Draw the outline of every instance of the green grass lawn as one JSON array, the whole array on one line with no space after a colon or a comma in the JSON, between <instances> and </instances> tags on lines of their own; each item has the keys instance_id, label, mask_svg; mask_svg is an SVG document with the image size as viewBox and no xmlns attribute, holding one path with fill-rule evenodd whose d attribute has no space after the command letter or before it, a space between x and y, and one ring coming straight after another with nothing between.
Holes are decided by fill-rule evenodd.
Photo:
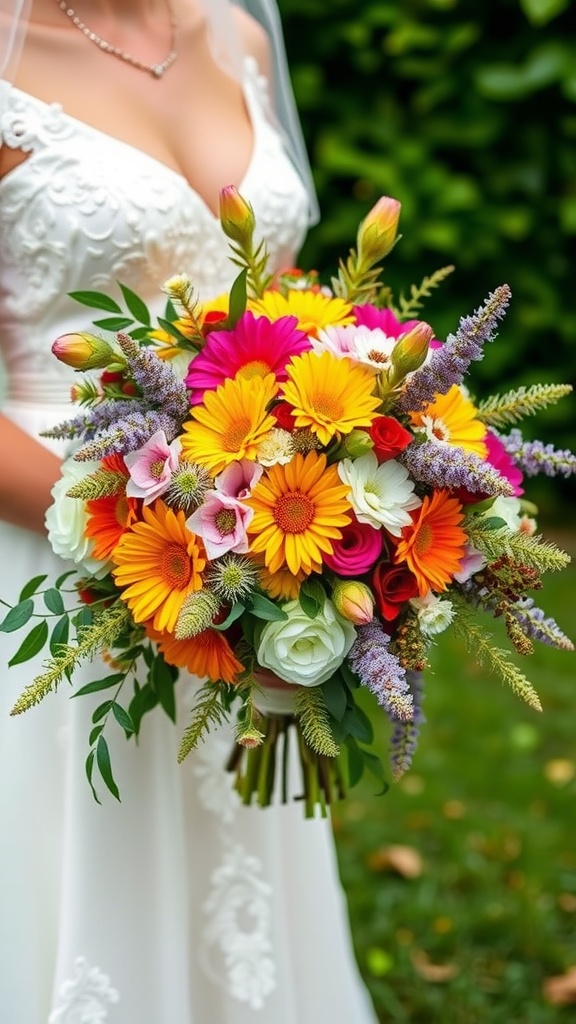
<instances>
[{"instance_id":1,"label":"green grass lawn","mask_svg":"<svg viewBox=\"0 0 576 1024\"><path fill-rule=\"evenodd\" d=\"M334 820L342 877L347 890L357 955L382 1021L418 1024L563 1024L576 1019L576 1005L554 1005L543 996L543 979L564 973L576 960L576 655L541 647L521 665L541 696L543 715L531 710L498 681L477 668L456 641L446 633L439 641L427 683L426 720L412 770L384 796L376 796L371 780L362 783L345 803L336 806ZM574 606L576 571L573 567L561 574L547 576L538 602L575 639ZM366 704L384 745L387 733L376 707ZM389 847L409 847L403 857Z\"/></svg>"}]
</instances>

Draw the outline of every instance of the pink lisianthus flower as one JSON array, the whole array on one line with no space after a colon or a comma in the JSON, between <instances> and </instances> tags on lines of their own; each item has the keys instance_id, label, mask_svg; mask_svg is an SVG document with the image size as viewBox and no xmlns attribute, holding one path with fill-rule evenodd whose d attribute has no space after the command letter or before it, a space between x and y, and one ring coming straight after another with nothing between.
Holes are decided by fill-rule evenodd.
<instances>
[{"instance_id":1,"label":"pink lisianthus flower","mask_svg":"<svg viewBox=\"0 0 576 1024\"><path fill-rule=\"evenodd\" d=\"M223 495L241 502L250 495L251 491L258 482L263 472L263 466L246 459L242 459L227 466L214 480L215 490L219 495Z\"/></svg>"},{"instance_id":2,"label":"pink lisianthus flower","mask_svg":"<svg viewBox=\"0 0 576 1024\"><path fill-rule=\"evenodd\" d=\"M327 350L337 357L347 357L358 363L362 364L377 372L388 369L391 364L391 357L397 338L387 335L381 328L370 328L364 325L348 325L344 326L330 326L319 332L318 339L311 342L314 350L320 353Z\"/></svg>"},{"instance_id":3,"label":"pink lisianthus flower","mask_svg":"<svg viewBox=\"0 0 576 1024\"><path fill-rule=\"evenodd\" d=\"M380 328L388 337L397 339L402 335L406 334L420 323L417 319L401 322L389 308L379 308L368 304L353 307L353 311L357 325L363 325L371 329ZM442 343L435 339L431 339L429 348L440 348Z\"/></svg>"},{"instance_id":4,"label":"pink lisianthus flower","mask_svg":"<svg viewBox=\"0 0 576 1024\"><path fill-rule=\"evenodd\" d=\"M202 538L208 559L213 560L229 552L244 554L249 551L249 540L247 534L247 528L254 514L252 509L233 498L211 489L206 493L204 502L186 521L186 525L189 530Z\"/></svg>"},{"instance_id":5,"label":"pink lisianthus flower","mask_svg":"<svg viewBox=\"0 0 576 1024\"><path fill-rule=\"evenodd\" d=\"M178 468L181 446L178 437L168 444L164 430L158 430L141 448L124 455L124 461L130 476L126 486L126 497L142 498L146 506L165 492L170 486L173 472Z\"/></svg>"},{"instance_id":6,"label":"pink lisianthus flower","mask_svg":"<svg viewBox=\"0 0 576 1024\"><path fill-rule=\"evenodd\" d=\"M333 551L331 555L325 554L323 558L326 565L340 576L359 576L369 571L381 555L384 543L382 531L368 524L361 523L355 517L352 522L342 528L342 537L332 541Z\"/></svg>"},{"instance_id":7,"label":"pink lisianthus flower","mask_svg":"<svg viewBox=\"0 0 576 1024\"><path fill-rule=\"evenodd\" d=\"M291 358L309 349L311 345L306 334L297 328L297 319L293 316L280 317L273 323L264 316L256 317L249 310L240 317L233 330L223 331L211 331L202 350L191 362L185 381L191 392L191 405L202 403L204 390L214 390L228 378L266 376L272 373L279 382L287 379L286 367Z\"/></svg>"}]
</instances>

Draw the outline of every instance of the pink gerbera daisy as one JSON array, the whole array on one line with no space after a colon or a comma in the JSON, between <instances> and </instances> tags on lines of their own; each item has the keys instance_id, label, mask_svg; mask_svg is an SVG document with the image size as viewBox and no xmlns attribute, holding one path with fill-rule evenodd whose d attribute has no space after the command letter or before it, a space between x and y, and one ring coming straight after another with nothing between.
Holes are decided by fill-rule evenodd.
<instances>
[{"instance_id":1,"label":"pink gerbera daisy","mask_svg":"<svg viewBox=\"0 0 576 1024\"><path fill-rule=\"evenodd\" d=\"M279 382L287 379L286 366L292 357L310 348L310 343L306 334L297 328L297 319L293 316L283 316L272 322L264 316L257 318L249 310L240 317L233 331L211 331L202 350L191 362L185 384L192 390L191 401L192 405L202 403L204 390L212 390L222 384L226 378L252 378L256 376L265 377L272 372Z\"/></svg>"}]
</instances>

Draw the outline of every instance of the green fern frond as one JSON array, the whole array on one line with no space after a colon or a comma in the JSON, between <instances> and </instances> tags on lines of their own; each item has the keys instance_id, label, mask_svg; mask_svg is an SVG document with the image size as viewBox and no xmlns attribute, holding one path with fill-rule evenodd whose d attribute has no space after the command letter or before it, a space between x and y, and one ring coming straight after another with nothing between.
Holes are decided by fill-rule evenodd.
<instances>
[{"instance_id":1,"label":"green fern frond","mask_svg":"<svg viewBox=\"0 0 576 1024\"><path fill-rule=\"evenodd\" d=\"M454 626L457 633L464 638L468 649L480 665L485 665L511 687L514 692L535 710L541 711L542 707L539 697L533 686L511 659L509 653L493 644L491 634L468 616L463 616L455 621Z\"/></svg>"},{"instance_id":2,"label":"green fern frond","mask_svg":"<svg viewBox=\"0 0 576 1024\"><path fill-rule=\"evenodd\" d=\"M92 500L111 496L120 493L125 489L126 481L126 476L120 472L101 469L74 484L66 493L68 497Z\"/></svg>"},{"instance_id":3,"label":"green fern frond","mask_svg":"<svg viewBox=\"0 0 576 1024\"><path fill-rule=\"evenodd\" d=\"M336 757L339 753L339 748L335 742L330 728L327 709L322 694L317 687L301 687L296 691L295 702L295 715L299 719L301 731L305 741L316 753L329 757Z\"/></svg>"},{"instance_id":4,"label":"green fern frond","mask_svg":"<svg viewBox=\"0 0 576 1024\"><path fill-rule=\"evenodd\" d=\"M545 540L540 536L530 536L524 533L514 532L504 528L494 530L483 526L481 522L476 523L470 518L467 522L470 542L490 560L495 560L505 554L522 564L536 569L540 572L564 570L569 564L572 557L551 542Z\"/></svg>"},{"instance_id":5,"label":"green fern frond","mask_svg":"<svg viewBox=\"0 0 576 1024\"><path fill-rule=\"evenodd\" d=\"M210 681L202 686L197 695L196 703L191 713L192 717L183 735L178 754L178 762L181 763L196 746L212 726L219 726L228 719L228 715L220 700L220 691L217 684Z\"/></svg>"},{"instance_id":6,"label":"green fern frond","mask_svg":"<svg viewBox=\"0 0 576 1024\"><path fill-rule=\"evenodd\" d=\"M263 742L265 738L265 734L260 730L259 726L262 721L262 715L254 703L254 693L256 687L252 686L248 689L243 706L239 714L236 729L236 742L242 746L253 747L260 746Z\"/></svg>"},{"instance_id":7,"label":"green fern frond","mask_svg":"<svg viewBox=\"0 0 576 1024\"><path fill-rule=\"evenodd\" d=\"M438 287L455 269L453 265L449 265L440 268L431 275L424 277L419 286L412 284L410 290L410 298L406 299L402 292L400 295L397 306L391 306L392 312L396 315L399 320L405 320L413 318L422 307L424 298L429 298L431 294L431 290Z\"/></svg>"},{"instance_id":8,"label":"green fern frond","mask_svg":"<svg viewBox=\"0 0 576 1024\"><path fill-rule=\"evenodd\" d=\"M490 426L498 428L520 421L524 417L535 414L548 406L557 402L572 391L572 386L567 384L536 384L529 387L522 386L517 389L509 391L502 395L493 395L479 402L477 417Z\"/></svg>"},{"instance_id":9,"label":"green fern frond","mask_svg":"<svg viewBox=\"0 0 576 1024\"><path fill-rule=\"evenodd\" d=\"M12 715L20 714L41 701L48 693L56 690L63 677L71 674L78 663L94 656L97 652L111 647L131 620L130 611L123 602L119 601L97 613L93 623L78 630L77 643L63 646L59 654L46 663L46 671L34 679L26 688L16 702L11 712Z\"/></svg>"}]
</instances>

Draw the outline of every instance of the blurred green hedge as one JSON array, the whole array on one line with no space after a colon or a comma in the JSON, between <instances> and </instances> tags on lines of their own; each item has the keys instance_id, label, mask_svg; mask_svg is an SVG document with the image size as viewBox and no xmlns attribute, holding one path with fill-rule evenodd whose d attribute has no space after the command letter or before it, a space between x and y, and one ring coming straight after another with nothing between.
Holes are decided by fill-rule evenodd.
<instances>
[{"instance_id":1,"label":"blurred green hedge","mask_svg":"<svg viewBox=\"0 0 576 1024\"><path fill-rule=\"evenodd\" d=\"M311 232L300 261L329 275L353 240L358 221L382 193L402 200L402 239L387 263L386 279L396 289L405 288L443 264L455 264L455 271L427 303L422 315L433 324L439 338L456 327L459 317L474 310L494 287L507 281L514 296L497 343L474 371L474 387L478 395L537 380L576 380L576 286L572 256L576 231L576 3L566 0L378 0L279 0L294 86L311 157L322 211L322 222ZM576 447L574 404L570 398L525 426L525 433L564 447ZM547 514L553 514L559 496L575 495L572 483L529 486Z\"/></svg>"}]
</instances>

